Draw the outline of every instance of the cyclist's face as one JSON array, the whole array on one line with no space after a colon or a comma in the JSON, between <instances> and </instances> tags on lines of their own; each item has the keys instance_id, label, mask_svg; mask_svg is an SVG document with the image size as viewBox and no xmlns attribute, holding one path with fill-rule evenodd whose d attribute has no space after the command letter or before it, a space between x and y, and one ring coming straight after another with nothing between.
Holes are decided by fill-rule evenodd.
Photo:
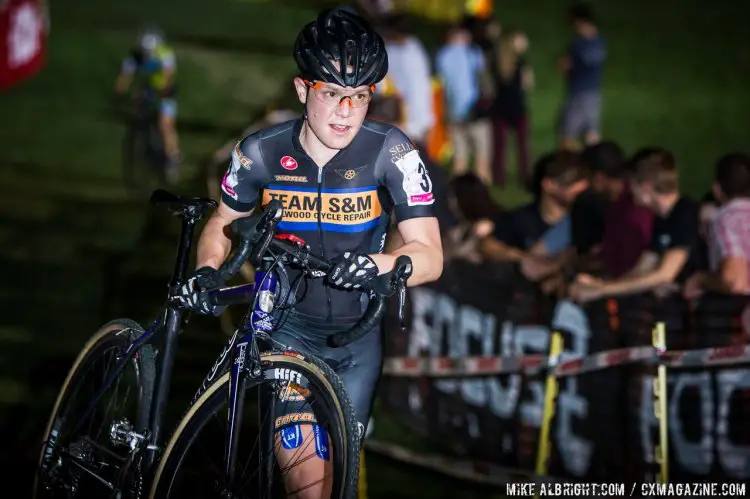
<instances>
[{"instance_id":1,"label":"cyclist's face","mask_svg":"<svg viewBox=\"0 0 750 499\"><path fill-rule=\"evenodd\" d=\"M303 81L299 78L295 78L295 85L300 101L306 105L308 124L319 140L327 147L333 149L340 149L349 145L358 132L365 118L372 92L371 87L363 86L354 88L328 83Z\"/></svg>"}]
</instances>

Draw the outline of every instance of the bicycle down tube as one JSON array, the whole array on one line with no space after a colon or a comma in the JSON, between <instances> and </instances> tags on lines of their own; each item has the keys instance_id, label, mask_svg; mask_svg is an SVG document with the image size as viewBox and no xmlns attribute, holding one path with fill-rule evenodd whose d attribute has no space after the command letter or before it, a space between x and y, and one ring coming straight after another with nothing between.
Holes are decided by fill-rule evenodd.
<instances>
[{"instance_id":1,"label":"bicycle down tube","mask_svg":"<svg viewBox=\"0 0 750 499\"><path fill-rule=\"evenodd\" d=\"M274 308L278 280L276 275L271 271L265 271L257 270L255 276L255 295L251 301L253 308L245 335L235 345L232 360L230 378L228 408L229 412L228 419L229 423L227 445L225 451L225 485L228 490L233 490L235 470L234 465L239 440L244 401L244 382L249 370L253 377L261 376L260 355L255 337L255 331L271 334L273 329L272 318L271 314ZM232 289L226 290L217 290L216 300L221 300L222 293L226 296ZM273 405L273 397L269 401Z\"/></svg>"}]
</instances>

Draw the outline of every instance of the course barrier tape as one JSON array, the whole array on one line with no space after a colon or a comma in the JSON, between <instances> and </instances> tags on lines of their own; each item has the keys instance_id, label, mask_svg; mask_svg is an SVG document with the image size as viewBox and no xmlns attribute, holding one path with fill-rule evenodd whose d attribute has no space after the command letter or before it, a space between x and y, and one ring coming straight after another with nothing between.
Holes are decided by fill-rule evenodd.
<instances>
[{"instance_id":1,"label":"course barrier tape","mask_svg":"<svg viewBox=\"0 0 750 499\"><path fill-rule=\"evenodd\" d=\"M678 351L659 351L652 346L645 346L608 350L585 356L569 358L550 366L547 355L492 356L470 356L458 358L442 357L390 357L385 359L383 373L388 376L401 377L443 377L482 376L508 374L521 374L532 376L549 372L559 378L579 375L583 373L610 368L631 363L641 363L663 365L669 368L700 368L743 364L750 363L750 345L733 345L721 347Z\"/></svg>"}]
</instances>

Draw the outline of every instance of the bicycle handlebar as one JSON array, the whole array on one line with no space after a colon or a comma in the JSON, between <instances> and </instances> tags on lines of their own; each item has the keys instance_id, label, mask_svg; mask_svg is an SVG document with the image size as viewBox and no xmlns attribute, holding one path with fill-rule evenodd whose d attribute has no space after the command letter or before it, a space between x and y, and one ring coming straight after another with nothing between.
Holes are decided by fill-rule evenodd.
<instances>
[{"instance_id":1,"label":"bicycle handlebar","mask_svg":"<svg viewBox=\"0 0 750 499\"><path fill-rule=\"evenodd\" d=\"M275 199L262 212L235 220L231 225L232 231L242 238L234 254L220 267L218 272L224 283L240 270L246 260L257 267L270 249L281 253L286 262L312 274L313 278L327 276L333 264L311 253L309 248L300 243L277 238L274 229L283 216L283 205ZM412 272L412 262L408 256L402 255L397 258L393 270L375 277L364 286L374 294L364 315L351 329L329 336L328 341L330 346L341 347L361 338L374 329L386 311L386 299L399 292L399 317L403 324L403 315L406 293L406 282ZM217 305L214 301L208 294L212 304Z\"/></svg>"}]
</instances>

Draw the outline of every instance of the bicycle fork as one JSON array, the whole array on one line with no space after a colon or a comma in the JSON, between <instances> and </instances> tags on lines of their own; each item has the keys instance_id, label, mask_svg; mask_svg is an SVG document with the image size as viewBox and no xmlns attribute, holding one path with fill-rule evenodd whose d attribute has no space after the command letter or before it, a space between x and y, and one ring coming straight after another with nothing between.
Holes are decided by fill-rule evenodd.
<instances>
[{"instance_id":1,"label":"bicycle fork","mask_svg":"<svg viewBox=\"0 0 750 499\"><path fill-rule=\"evenodd\" d=\"M236 463L244 401L245 384L248 374L255 379L262 376L259 351L255 332L271 333L273 327L271 313L274 309L277 286L277 277L273 272L256 271L255 279L256 285L256 293L248 327L251 331L235 344L231 365L228 401L228 435L225 450L224 488L228 491L233 491L236 484ZM273 457L273 419L275 399L272 387L265 393L265 386L261 382L258 397L258 412L261 426L259 435L262 439L260 443L260 465L264 474L260 482L261 488L265 483L270 488L274 462ZM264 412L270 416L264 418ZM269 438L263 438L264 434Z\"/></svg>"}]
</instances>

